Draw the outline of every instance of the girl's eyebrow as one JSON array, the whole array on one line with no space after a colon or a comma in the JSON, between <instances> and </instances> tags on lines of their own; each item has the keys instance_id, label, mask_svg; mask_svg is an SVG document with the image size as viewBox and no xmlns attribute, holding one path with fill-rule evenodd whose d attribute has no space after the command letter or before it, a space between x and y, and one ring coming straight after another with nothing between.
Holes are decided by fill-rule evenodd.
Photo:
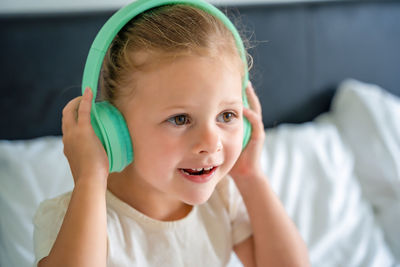
<instances>
[{"instance_id":1,"label":"girl's eyebrow","mask_svg":"<svg viewBox=\"0 0 400 267\"><path fill-rule=\"evenodd\" d=\"M241 106L243 103L241 99L239 100L225 100L221 102L220 102L219 106ZM192 105L178 104L176 105L172 105L164 107L162 110L179 109L184 109L196 107L198 105Z\"/></svg>"},{"instance_id":2,"label":"girl's eyebrow","mask_svg":"<svg viewBox=\"0 0 400 267\"><path fill-rule=\"evenodd\" d=\"M190 107L194 107L191 105L170 105L172 106L167 106L162 109L163 110L179 109L185 109Z\"/></svg>"},{"instance_id":3,"label":"girl's eyebrow","mask_svg":"<svg viewBox=\"0 0 400 267\"><path fill-rule=\"evenodd\" d=\"M243 103L241 99L239 100L228 100L222 101L220 105L222 106L223 105L242 105Z\"/></svg>"}]
</instances>

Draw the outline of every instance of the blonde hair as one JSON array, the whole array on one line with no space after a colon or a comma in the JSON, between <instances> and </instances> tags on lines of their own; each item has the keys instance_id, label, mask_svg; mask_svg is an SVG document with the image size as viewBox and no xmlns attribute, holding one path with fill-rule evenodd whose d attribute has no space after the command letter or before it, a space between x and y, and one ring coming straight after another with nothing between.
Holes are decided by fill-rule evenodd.
<instances>
[{"instance_id":1,"label":"blonde hair","mask_svg":"<svg viewBox=\"0 0 400 267\"><path fill-rule=\"evenodd\" d=\"M115 105L120 96L128 95L134 91L135 73L147 70L152 66L185 55L203 55L219 57L223 54L228 55L240 65L243 79L244 71L244 66L233 36L229 29L218 19L204 11L187 5L169 5L152 9L139 15L126 24L116 36L106 54L103 64L99 82L101 93L101 98Z\"/></svg>"}]
</instances>

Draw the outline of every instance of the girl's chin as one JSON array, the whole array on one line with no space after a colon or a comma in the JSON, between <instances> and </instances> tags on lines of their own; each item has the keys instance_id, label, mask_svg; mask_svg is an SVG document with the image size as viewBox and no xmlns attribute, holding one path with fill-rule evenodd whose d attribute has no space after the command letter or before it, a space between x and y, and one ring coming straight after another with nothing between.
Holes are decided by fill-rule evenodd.
<instances>
[{"instance_id":1,"label":"girl's chin","mask_svg":"<svg viewBox=\"0 0 400 267\"><path fill-rule=\"evenodd\" d=\"M210 190L210 192L196 192L192 194L187 195L184 199L182 199L183 202L189 205L199 205L203 204L209 200L214 190Z\"/></svg>"},{"instance_id":2,"label":"girl's chin","mask_svg":"<svg viewBox=\"0 0 400 267\"><path fill-rule=\"evenodd\" d=\"M215 173L215 175L210 180L204 183L200 183L188 182L192 185L190 186L185 188L185 194L181 196L181 201L189 205L199 205L203 204L208 201L214 192L218 183L222 180L225 176L221 174L220 170Z\"/></svg>"}]
</instances>

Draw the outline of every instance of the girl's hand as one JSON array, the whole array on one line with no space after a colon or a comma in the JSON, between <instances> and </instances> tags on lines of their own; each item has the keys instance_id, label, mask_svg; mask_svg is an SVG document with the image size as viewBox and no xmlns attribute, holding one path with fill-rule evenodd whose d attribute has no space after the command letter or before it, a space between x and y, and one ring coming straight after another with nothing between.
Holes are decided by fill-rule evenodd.
<instances>
[{"instance_id":1,"label":"girl's hand","mask_svg":"<svg viewBox=\"0 0 400 267\"><path fill-rule=\"evenodd\" d=\"M243 179L250 179L253 177L263 177L264 175L261 168L260 161L265 135L264 127L262 119L262 114L261 105L258 98L255 93L254 89L250 81L246 89L246 93L248 98L250 109L244 107L243 115L248 119L252 126L252 130L251 137L247 145L236 162L230 173L234 180Z\"/></svg>"},{"instance_id":2,"label":"girl's hand","mask_svg":"<svg viewBox=\"0 0 400 267\"><path fill-rule=\"evenodd\" d=\"M100 182L106 185L109 169L109 165L107 155L100 141L96 135L92 127L90 113L93 95L91 89L87 87L83 95L84 96L77 97L71 100L63 109L62 126L64 149L64 153L68 160L75 184L76 185L78 181Z\"/></svg>"}]
</instances>

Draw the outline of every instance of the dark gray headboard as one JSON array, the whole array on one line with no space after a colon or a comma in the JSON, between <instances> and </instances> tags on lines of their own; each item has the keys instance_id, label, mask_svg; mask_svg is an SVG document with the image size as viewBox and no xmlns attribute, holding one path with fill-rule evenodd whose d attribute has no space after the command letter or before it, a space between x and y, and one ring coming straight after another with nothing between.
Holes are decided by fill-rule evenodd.
<instances>
[{"instance_id":1,"label":"dark gray headboard","mask_svg":"<svg viewBox=\"0 0 400 267\"><path fill-rule=\"evenodd\" d=\"M379 85L395 94L400 95L400 1L380 1L355 1L309 2L286 4L269 4L233 7L228 8L230 14L241 14L241 20L254 35L251 39L256 41L256 47L250 51L254 58L255 64L250 76L262 101L265 127L270 127L285 122L297 123L311 120L320 113L328 110L334 90L343 79L350 77ZM27 139L41 136L61 134L61 112L64 105L71 99L79 94L83 68L90 45L100 27L114 11L103 12L64 14L0 15L0 71L1 75L0 90L0 139Z\"/></svg>"}]
</instances>

